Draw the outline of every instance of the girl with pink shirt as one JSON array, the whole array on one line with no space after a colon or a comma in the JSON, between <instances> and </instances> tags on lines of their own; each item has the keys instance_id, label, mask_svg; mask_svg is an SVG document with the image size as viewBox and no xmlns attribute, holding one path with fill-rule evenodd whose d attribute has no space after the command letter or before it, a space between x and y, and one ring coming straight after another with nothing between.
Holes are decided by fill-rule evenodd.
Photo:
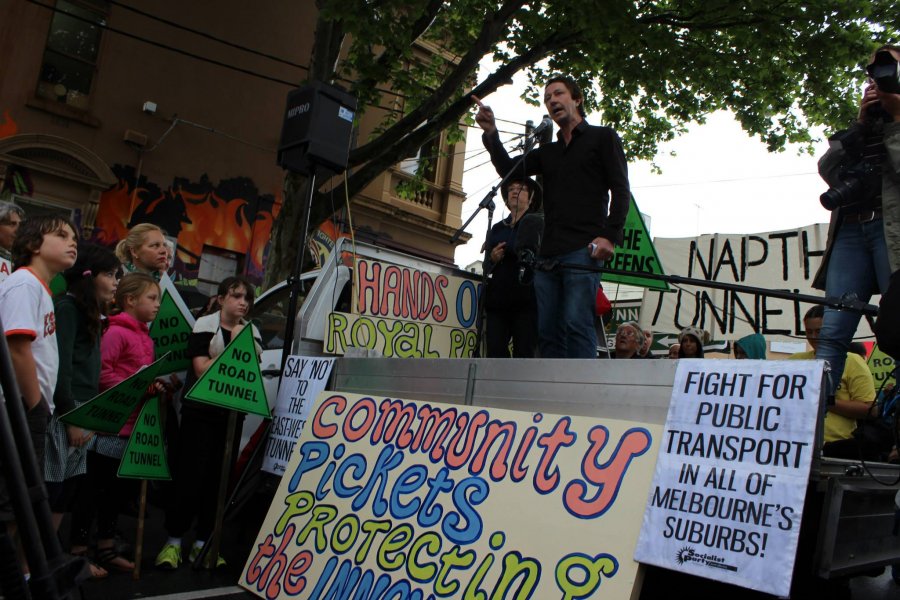
<instances>
[{"instance_id":1,"label":"girl with pink shirt","mask_svg":"<svg viewBox=\"0 0 900 600\"><path fill-rule=\"evenodd\" d=\"M97 520L97 545L96 562L108 570L133 571L134 563L116 551L115 536L119 508L127 483L117 479L118 466L139 411L138 406L118 435L97 435L88 455L87 473L88 481L73 514L72 530L73 542L76 546L87 546L91 524L96 514ZM116 292L116 311L108 318L108 327L101 340L101 368L99 388L101 392L114 386L155 360L154 344L149 334L148 324L154 320L159 310L161 294L160 286L151 276L139 272L123 276ZM157 382L156 392L163 392L163 383Z\"/></svg>"}]
</instances>

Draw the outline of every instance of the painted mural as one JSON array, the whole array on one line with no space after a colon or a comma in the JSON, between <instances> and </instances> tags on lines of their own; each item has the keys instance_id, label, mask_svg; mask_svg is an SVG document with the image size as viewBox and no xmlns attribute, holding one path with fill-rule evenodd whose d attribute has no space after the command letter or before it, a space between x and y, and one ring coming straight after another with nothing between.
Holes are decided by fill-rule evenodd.
<instances>
[{"instance_id":1,"label":"painted mural","mask_svg":"<svg viewBox=\"0 0 900 600\"><path fill-rule=\"evenodd\" d=\"M18 126L11 116L8 110L4 109L3 112L2 119L0 119L0 139L12 136L18 133Z\"/></svg>"},{"instance_id":2,"label":"painted mural","mask_svg":"<svg viewBox=\"0 0 900 600\"><path fill-rule=\"evenodd\" d=\"M204 174L196 182L185 178L175 178L165 187L142 176L135 190L135 172L132 166L115 165L111 168L120 181L102 195L93 233L93 241L111 246L121 239L133 225L147 221L158 225L170 236L177 238L176 271L177 279L195 280L198 275L201 254L207 245L244 255L245 275L259 284L263 277L265 260L274 220L281 206L280 198L272 194L262 194L250 177L236 177L214 182Z\"/></svg>"}]
</instances>

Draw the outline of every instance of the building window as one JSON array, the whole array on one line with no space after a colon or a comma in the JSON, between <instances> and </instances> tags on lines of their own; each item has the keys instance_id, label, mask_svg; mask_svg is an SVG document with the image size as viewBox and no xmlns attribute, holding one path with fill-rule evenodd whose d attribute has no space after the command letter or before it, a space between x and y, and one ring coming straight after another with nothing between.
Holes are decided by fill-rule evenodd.
<instances>
[{"instance_id":1,"label":"building window","mask_svg":"<svg viewBox=\"0 0 900 600\"><path fill-rule=\"evenodd\" d=\"M51 22L39 77L37 93L39 97L52 99L83 110L88 109L88 99L96 70L102 32L108 12L108 2L100 0L58 0Z\"/></svg>"},{"instance_id":2,"label":"building window","mask_svg":"<svg viewBox=\"0 0 900 600\"><path fill-rule=\"evenodd\" d=\"M418 175L425 181L434 183L437 169L437 164L440 157L439 152L439 136L428 141L420 147L415 157L402 160L399 165L400 170L410 175Z\"/></svg>"}]
</instances>

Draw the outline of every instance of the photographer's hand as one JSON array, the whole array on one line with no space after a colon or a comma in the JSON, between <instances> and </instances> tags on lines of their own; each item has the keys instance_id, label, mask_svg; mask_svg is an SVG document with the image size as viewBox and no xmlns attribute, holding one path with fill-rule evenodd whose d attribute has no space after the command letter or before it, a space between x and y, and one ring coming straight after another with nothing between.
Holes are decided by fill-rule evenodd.
<instances>
[{"instance_id":1,"label":"photographer's hand","mask_svg":"<svg viewBox=\"0 0 900 600\"><path fill-rule=\"evenodd\" d=\"M861 100L859 113L858 114L858 122L862 124L867 121L869 109L877 105L880 103L878 89L874 82L870 82L866 87L864 94Z\"/></svg>"}]
</instances>

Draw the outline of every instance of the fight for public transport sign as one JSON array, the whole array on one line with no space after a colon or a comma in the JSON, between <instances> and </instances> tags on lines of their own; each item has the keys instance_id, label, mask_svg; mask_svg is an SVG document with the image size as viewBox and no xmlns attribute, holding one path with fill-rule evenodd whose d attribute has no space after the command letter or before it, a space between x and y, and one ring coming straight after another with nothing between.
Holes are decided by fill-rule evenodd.
<instances>
[{"instance_id":1,"label":"fight for public transport sign","mask_svg":"<svg viewBox=\"0 0 900 600\"><path fill-rule=\"evenodd\" d=\"M240 579L241 585L262 598L557 598L627 599L633 597L638 566L632 558L656 456L661 427L625 422L327 392L321 393L293 453Z\"/></svg>"},{"instance_id":2,"label":"fight for public transport sign","mask_svg":"<svg viewBox=\"0 0 900 600\"><path fill-rule=\"evenodd\" d=\"M678 366L665 430L660 441L659 456L634 560L782 596L789 594L819 414L823 363L819 361L681 360Z\"/></svg>"}]
</instances>

